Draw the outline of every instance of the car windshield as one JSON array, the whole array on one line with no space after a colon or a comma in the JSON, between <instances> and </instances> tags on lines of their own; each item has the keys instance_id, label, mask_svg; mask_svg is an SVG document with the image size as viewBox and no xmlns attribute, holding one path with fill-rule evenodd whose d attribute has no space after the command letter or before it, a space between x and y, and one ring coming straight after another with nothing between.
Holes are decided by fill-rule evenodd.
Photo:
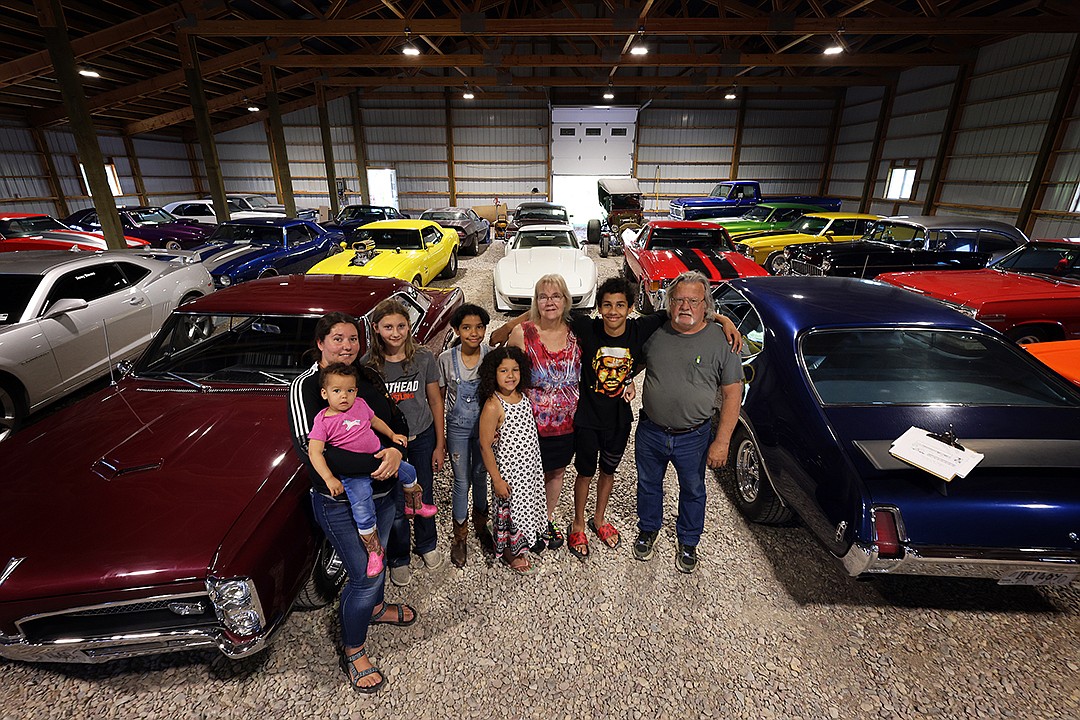
<instances>
[{"instance_id":1,"label":"car windshield","mask_svg":"<svg viewBox=\"0 0 1080 720\"><path fill-rule=\"evenodd\" d=\"M813 235L817 235L821 233L829 223L828 218L807 217L803 217L790 226L791 233L797 233Z\"/></svg>"},{"instance_id":2,"label":"car windshield","mask_svg":"<svg viewBox=\"0 0 1080 720\"><path fill-rule=\"evenodd\" d=\"M514 219L518 221L526 220L548 222L568 222L569 219L566 210L561 208L537 208L533 207L520 209L515 212Z\"/></svg>"},{"instance_id":3,"label":"car windshield","mask_svg":"<svg viewBox=\"0 0 1080 720\"><path fill-rule=\"evenodd\" d=\"M384 210L364 207L346 207L339 215L337 219L339 222L344 221L352 221L357 220L365 223L379 220L386 219L386 214Z\"/></svg>"},{"instance_id":4,"label":"car windshield","mask_svg":"<svg viewBox=\"0 0 1080 720\"><path fill-rule=\"evenodd\" d=\"M418 230L414 229L390 228L364 228L353 237L355 241L364 242L368 240L374 241L376 249L384 250L405 249L412 250L423 249L422 239Z\"/></svg>"},{"instance_id":5,"label":"car windshield","mask_svg":"<svg viewBox=\"0 0 1080 720\"><path fill-rule=\"evenodd\" d=\"M33 217L12 219L0 221L0 236L11 238L26 237L49 231L65 230L69 228L58 221L48 216Z\"/></svg>"},{"instance_id":6,"label":"car windshield","mask_svg":"<svg viewBox=\"0 0 1080 720\"><path fill-rule=\"evenodd\" d=\"M220 224L210 236L209 241L266 246L283 245L282 229L274 226Z\"/></svg>"},{"instance_id":7,"label":"car windshield","mask_svg":"<svg viewBox=\"0 0 1080 720\"><path fill-rule=\"evenodd\" d=\"M709 195L710 197L719 198L727 198L733 186L729 184L717 184L711 191Z\"/></svg>"},{"instance_id":8,"label":"car windshield","mask_svg":"<svg viewBox=\"0 0 1080 720\"><path fill-rule=\"evenodd\" d=\"M574 237L567 231L524 231L519 233L515 242L515 249L526 249L538 247L557 247L572 248L577 247Z\"/></svg>"},{"instance_id":9,"label":"car windshield","mask_svg":"<svg viewBox=\"0 0 1080 720\"><path fill-rule=\"evenodd\" d=\"M901 224L881 223L875 223L862 239L882 242L905 248L918 247L923 247L925 243L925 238L923 229L919 227Z\"/></svg>"},{"instance_id":10,"label":"car windshield","mask_svg":"<svg viewBox=\"0 0 1080 720\"><path fill-rule=\"evenodd\" d=\"M467 220L467 216L463 213L459 212L424 212L419 219L437 222L447 221L450 222Z\"/></svg>"},{"instance_id":11,"label":"car windshield","mask_svg":"<svg viewBox=\"0 0 1080 720\"><path fill-rule=\"evenodd\" d=\"M811 331L800 343L802 357L817 395L824 405L925 405L934 404L990 406L1005 405L1051 407L1080 406L1080 397L1067 383L1058 382L1014 345L989 334L946 330L873 328L869 329Z\"/></svg>"},{"instance_id":12,"label":"car windshield","mask_svg":"<svg viewBox=\"0 0 1080 720\"><path fill-rule=\"evenodd\" d=\"M160 208L130 211L130 214L139 225L156 225L176 222L178 218L165 210Z\"/></svg>"},{"instance_id":13,"label":"car windshield","mask_svg":"<svg viewBox=\"0 0 1080 720\"><path fill-rule=\"evenodd\" d=\"M648 242L648 250L690 248L721 250L732 250L726 239L725 235L721 230L712 228L654 228Z\"/></svg>"},{"instance_id":14,"label":"car windshield","mask_svg":"<svg viewBox=\"0 0 1080 720\"><path fill-rule=\"evenodd\" d=\"M642 208L640 195L621 194L619 195L611 195L609 199L612 210L639 210Z\"/></svg>"},{"instance_id":15,"label":"car windshield","mask_svg":"<svg viewBox=\"0 0 1080 720\"><path fill-rule=\"evenodd\" d=\"M1007 255L991 266L995 269L1030 274L1042 274L1080 279L1080 245L1076 246L1037 242L1026 245Z\"/></svg>"},{"instance_id":16,"label":"car windshield","mask_svg":"<svg viewBox=\"0 0 1080 720\"><path fill-rule=\"evenodd\" d=\"M764 206L757 206L741 216L740 220L753 221L764 221L768 220L769 216L773 212L773 208L769 208Z\"/></svg>"},{"instance_id":17,"label":"car windshield","mask_svg":"<svg viewBox=\"0 0 1080 720\"><path fill-rule=\"evenodd\" d=\"M209 382L272 385L283 386L311 364L303 361L303 354L310 348L318 317L267 315L214 315L174 312L138 363L133 373L139 377L183 380L199 385Z\"/></svg>"},{"instance_id":18,"label":"car windshield","mask_svg":"<svg viewBox=\"0 0 1080 720\"><path fill-rule=\"evenodd\" d=\"M19 321L23 314L32 295L40 283L42 278L38 275L5 274L0 276L0 326L13 324Z\"/></svg>"},{"instance_id":19,"label":"car windshield","mask_svg":"<svg viewBox=\"0 0 1080 720\"><path fill-rule=\"evenodd\" d=\"M271 203L261 196L249 196L245 198L250 206L257 209L270 207Z\"/></svg>"}]
</instances>

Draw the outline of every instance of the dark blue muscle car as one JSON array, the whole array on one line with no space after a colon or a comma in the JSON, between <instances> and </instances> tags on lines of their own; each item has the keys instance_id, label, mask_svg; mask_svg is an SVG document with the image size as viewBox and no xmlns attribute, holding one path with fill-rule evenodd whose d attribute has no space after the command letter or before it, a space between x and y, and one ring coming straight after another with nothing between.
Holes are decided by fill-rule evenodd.
<instances>
[{"instance_id":1,"label":"dark blue muscle car","mask_svg":"<svg viewBox=\"0 0 1080 720\"><path fill-rule=\"evenodd\" d=\"M738 323L746 339L743 352L748 384L740 419L731 444L730 494L740 511L753 522L778 523L797 515L852 576L881 573L986 577L1004 584L1072 584L1080 579L1080 399L1078 390L993 330L936 302L872 281L843 278L736 278L715 290L718 309ZM962 446L985 456L968 475L947 482L890 454L891 444L912 426L943 435L951 431Z\"/></svg>"},{"instance_id":2,"label":"dark blue muscle car","mask_svg":"<svg viewBox=\"0 0 1080 720\"><path fill-rule=\"evenodd\" d=\"M340 251L345 237L341 232L326 230L313 221L283 218L248 218L229 221L219 224L208 240L209 244L195 249L197 256L201 259L212 276L216 287L220 288L260 277L304 273L318 262Z\"/></svg>"}]
</instances>

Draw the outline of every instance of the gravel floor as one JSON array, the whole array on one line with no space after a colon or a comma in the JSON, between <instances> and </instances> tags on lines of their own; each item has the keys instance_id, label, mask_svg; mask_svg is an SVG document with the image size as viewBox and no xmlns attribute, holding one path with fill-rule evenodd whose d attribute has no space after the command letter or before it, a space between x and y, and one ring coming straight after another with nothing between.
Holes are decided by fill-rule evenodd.
<instances>
[{"instance_id":1,"label":"gravel floor","mask_svg":"<svg viewBox=\"0 0 1080 720\"><path fill-rule=\"evenodd\" d=\"M390 682L376 697L358 696L346 687L335 656L337 625L334 608L293 613L270 650L236 663L211 652L191 652L91 666L0 663L0 717L203 718L249 717L564 718L1080 718L1080 590L1005 588L983 581L889 577L859 583L841 574L803 528L748 526L716 485L711 486L698 572L686 577L674 569L675 481L669 473L666 521L652 562L636 562L629 547L635 534L634 471L630 449L618 475L609 518L624 533L623 547L609 551L590 535L592 556L583 564L563 549L538 558L534 576L518 577L480 555L472 539L468 567L427 570L415 559L413 583L389 590L390 599L412 603L421 617L412 628L375 627L367 645ZM470 300L491 307L491 270L503 251L497 242L476 258L465 258L457 281ZM449 512L439 512L440 550L448 551ZM449 472L436 486L439 503L449 509ZM602 279L619 271L621 259L598 260ZM559 506L564 525L572 514L569 483Z\"/></svg>"}]
</instances>

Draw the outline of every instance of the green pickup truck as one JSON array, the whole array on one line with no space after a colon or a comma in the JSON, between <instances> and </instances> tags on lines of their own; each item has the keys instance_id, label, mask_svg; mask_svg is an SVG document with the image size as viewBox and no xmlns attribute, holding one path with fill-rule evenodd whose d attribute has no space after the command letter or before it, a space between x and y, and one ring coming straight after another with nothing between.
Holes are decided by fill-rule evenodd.
<instances>
[{"instance_id":1,"label":"green pickup truck","mask_svg":"<svg viewBox=\"0 0 1080 720\"><path fill-rule=\"evenodd\" d=\"M699 218L699 220L719 224L725 227L730 234L743 232L777 230L783 229L807 213L821 212L821 206L792 203L773 202L756 205L741 216L733 217Z\"/></svg>"}]
</instances>

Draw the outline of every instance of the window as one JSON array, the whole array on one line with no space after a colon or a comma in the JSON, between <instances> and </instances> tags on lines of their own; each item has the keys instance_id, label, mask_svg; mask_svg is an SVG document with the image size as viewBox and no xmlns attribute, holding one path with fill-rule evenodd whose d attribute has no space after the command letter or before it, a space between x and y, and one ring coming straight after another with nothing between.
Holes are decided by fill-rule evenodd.
<instances>
[{"instance_id":1,"label":"window","mask_svg":"<svg viewBox=\"0 0 1080 720\"><path fill-rule=\"evenodd\" d=\"M585 128L585 136L600 136L602 133L601 128Z\"/></svg>"},{"instance_id":2,"label":"window","mask_svg":"<svg viewBox=\"0 0 1080 720\"><path fill-rule=\"evenodd\" d=\"M129 284L133 285L147 276L151 272L148 268L129 262L122 262L118 263Z\"/></svg>"},{"instance_id":3,"label":"window","mask_svg":"<svg viewBox=\"0 0 1080 720\"><path fill-rule=\"evenodd\" d=\"M717 305L717 311L726 316L735 324L743 336L741 355L744 361L760 353L763 348L764 338L764 331L763 324L757 312L745 298L725 282L714 290L713 295Z\"/></svg>"},{"instance_id":4,"label":"window","mask_svg":"<svg viewBox=\"0 0 1080 720\"><path fill-rule=\"evenodd\" d=\"M982 231L979 235L978 244L978 250L982 252L990 252L992 261L1003 256L1017 247L1018 243L1012 239L1004 235L998 233L986 231Z\"/></svg>"},{"instance_id":5,"label":"window","mask_svg":"<svg viewBox=\"0 0 1080 720\"><path fill-rule=\"evenodd\" d=\"M67 298L78 299L90 302L122 289L129 284L120 268L115 263L107 263L77 269L64 274L57 281L48 295L44 305L46 309L58 300Z\"/></svg>"},{"instance_id":6,"label":"window","mask_svg":"<svg viewBox=\"0 0 1080 720\"><path fill-rule=\"evenodd\" d=\"M886 199L904 200L911 199L916 173L916 168L908 168L894 167L889 170L888 180L885 195Z\"/></svg>"},{"instance_id":7,"label":"window","mask_svg":"<svg viewBox=\"0 0 1080 720\"><path fill-rule=\"evenodd\" d=\"M628 133L627 132L627 128L611 128L611 137L626 137Z\"/></svg>"},{"instance_id":8,"label":"window","mask_svg":"<svg viewBox=\"0 0 1080 720\"><path fill-rule=\"evenodd\" d=\"M560 136L566 137L569 136L576 136L576 128L569 127L565 127L560 129Z\"/></svg>"},{"instance_id":9,"label":"window","mask_svg":"<svg viewBox=\"0 0 1080 720\"><path fill-rule=\"evenodd\" d=\"M107 162L104 167L110 189L114 197L123 195L120 185L119 178L115 168L115 164L111 162ZM83 183L83 187L87 195L90 195L89 184L85 172L85 167L79 162L79 168Z\"/></svg>"}]
</instances>

